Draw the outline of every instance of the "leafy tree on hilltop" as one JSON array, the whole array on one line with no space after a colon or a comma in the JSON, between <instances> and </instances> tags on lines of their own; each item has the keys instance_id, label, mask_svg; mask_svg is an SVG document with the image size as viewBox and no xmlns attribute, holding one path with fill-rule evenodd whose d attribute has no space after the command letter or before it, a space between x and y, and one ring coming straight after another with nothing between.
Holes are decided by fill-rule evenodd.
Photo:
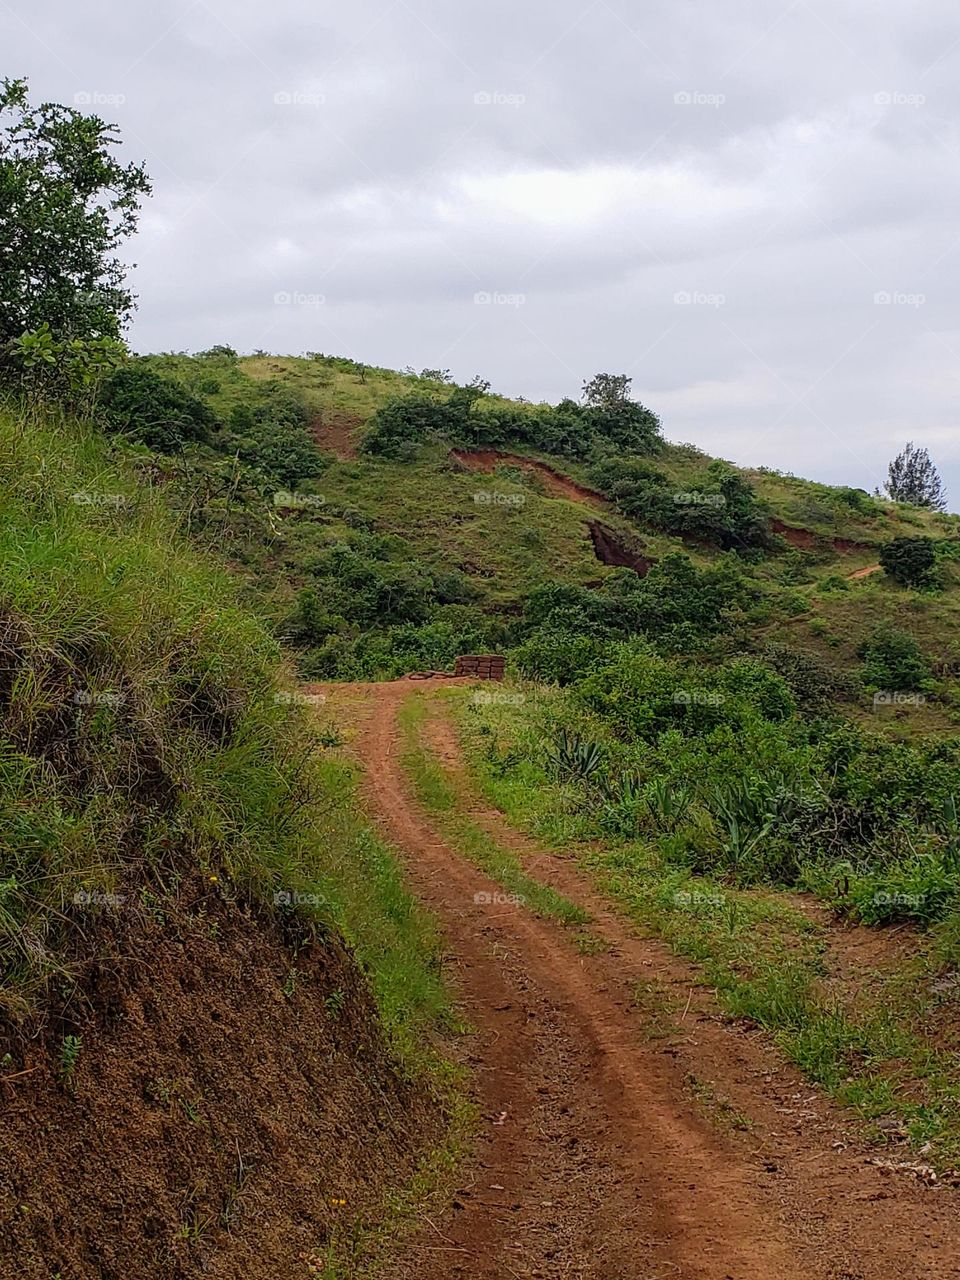
<instances>
[{"instance_id":1,"label":"leafy tree on hilltop","mask_svg":"<svg viewBox=\"0 0 960 1280\"><path fill-rule=\"evenodd\" d=\"M583 416L588 426L599 439L610 441L622 449L629 448L639 452L656 452L662 444L660 420L655 413L630 397L632 379L626 374L599 373L583 383L582 398L584 402Z\"/></svg>"},{"instance_id":2,"label":"leafy tree on hilltop","mask_svg":"<svg viewBox=\"0 0 960 1280\"><path fill-rule=\"evenodd\" d=\"M582 396L584 402L591 407L608 409L629 402L632 379L625 374L614 374L600 373L583 383Z\"/></svg>"},{"instance_id":3,"label":"leafy tree on hilltop","mask_svg":"<svg viewBox=\"0 0 960 1280\"><path fill-rule=\"evenodd\" d=\"M885 487L888 496L896 501L943 511L947 505L939 472L932 461L926 448L914 446L910 441L906 446L889 465L888 478Z\"/></svg>"},{"instance_id":4,"label":"leafy tree on hilltop","mask_svg":"<svg viewBox=\"0 0 960 1280\"><path fill-rule=\"evenodd\" d=\"M0 346L46 324L55 338L117 338L135 302L125 282L125 266L114 256L118 246L136 229L140 198L151 190L142 164L120 165L111 152L118 143L115 127L98 118L54 103L29 106L26 81L5 79L0 86Z\"/></svg>"}]
</instances>

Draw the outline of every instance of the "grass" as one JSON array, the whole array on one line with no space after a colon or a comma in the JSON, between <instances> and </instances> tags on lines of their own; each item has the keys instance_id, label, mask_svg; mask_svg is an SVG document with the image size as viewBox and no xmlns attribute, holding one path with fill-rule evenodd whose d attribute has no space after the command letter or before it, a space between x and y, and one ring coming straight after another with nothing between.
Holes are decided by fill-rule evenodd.
<instances>
[{"instance_id":1,"label":"grass","mask_svg":"<svg viewBox=\"0 0 960 1280\"><path fill-rule=\"evenodd\" d=\"M459 1076L451 1075L446 1095L449 1120L443 1142L425 1154L406 1185L387 1194L374 1214L346 1223L318 1263L324 1267L315 1273L324 1280L377 1280L390 1274L391 1260L400 1239L418 1227L434 1205L440 1213L454 1188L465 1157L480 1128L480 1117L476 1108L459 1089Z\"/></svg>"},{"instance_id":2,"label":"grass","mask_svg":"<svg viewBox=\"0 0 960 1280\"><path fill-rule=\"evenodd\" d=\"M727 1098L717 1094L712 1085L691 1073L686 1079L686 1085L705 1113L718 1128L747 1132L751 1131L752 1125L748 1117Z\"/></svg>"},{"instance_id":3,"label":"grass","mask_svg":"<svg viewBox=\"0 0 960 1280\"><path fill-rule=\"evenodd\" d=\"M571 791L523 763L506 768L500 763L511 746L514 759L528 760L539 752L539 732L533 712L540 692L527 685L523 703L468 704L453 690L446 697L459 722L471 779L480 793L521 830L576 854L598 883L631 917L699 968L702 982L713 989L724 1012L765 1029L787 1058L840 1102L853 1108L865 1123L896 1118L915 1148L930 1143L933 1156L944 1167L960 1160L960 1080L955 1055L928 1032L932 1003L924 993L938 962L936 940L929 944L929 962L918 959L914 972L885 974L868 989L856 990L830 978L830 933L777 891L741 890L663 863L655 848L643 842L600 842L588 816L576 807ZM668 1028L670 1009L663 1007L662 994L644 988L636 994L641 1005L657 1005L657 1025Z\"/></svg>"},{"instance_id":4,"label":"grass","mask_svg":"<svg viewBox=\"0 0 960 1280\"><path fill-rule=\"evenodd\" d=\"M581 926L589 923L590 915L551 888L526 873L517 854L502 846L477 824L462 813L459 807L460 798L449 776L421 742L421 731L430 709L420 696L414 694L400 710L399 721L403 737L402 763L412 780L419 800L436 820L445 837L475 865L538 916L553 918L568 926Z\"/></svg>"},{"instance_id":5,"label":"grass","mask_svg":"<svg viewBox=\"0 0 960 1280\"><path fill-rule=\"evenodd\" d=\"M422 1067L425 1035L449 1017L434 927L404 888L393 854L358 814L355 771L323 742L332 740L312 714L282 692L290 676L276 642L238 600L235 584L188 546L161 501L94 430L53 416L24 418L9 409L0 412L0 947L0 1013L21 1026L42 1016L54 988L61 999L72 989L72 943L120 904L126 921L143 909L164 920L178 904L214 894L278 919L292 910L309 928L339 928L351 942L376 994L383 1022L399 1051Z\"/></svg>"}]
</instances>

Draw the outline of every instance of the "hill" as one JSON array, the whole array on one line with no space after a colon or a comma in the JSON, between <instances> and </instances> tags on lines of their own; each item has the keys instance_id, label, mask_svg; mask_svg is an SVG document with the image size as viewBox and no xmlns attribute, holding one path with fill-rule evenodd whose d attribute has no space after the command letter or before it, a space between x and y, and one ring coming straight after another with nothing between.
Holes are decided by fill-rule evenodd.
<instances>
[{"instance_id":1,"label":"hill","mask_svg":"<svg viewBox=\"0 0 960 1280\"><path fill-rule=\"evenodd\" d=\"M583 419L544 420L545 407L511 403L489 393L477 394L465 419L409 427L415 437L370 451L371 430L398 404L447 406L459 390L434 378L370 368L336 357L246 357L218 348L201 356L151 356L141 363L204 402L218 425L207 445L189 445L150 473L201 540L229 562L283 640L300 654L301 670L311 677L374 678L448 665L459 650L517 647L527 637L529 599L548 582L608 595L626 569L644 575L681 554L698 573L726 575L723 624L710 639L717 653L775 645L798 649L843 675L860 676L865 645L891 618L922 650L938 689L904 713L904 704L875 702L872 687L850 709L876 723L947 733L957 721L960 518L768 471L747 471L719 463L693 448L641 434L638 447L589 434ZM908 591L877 567L882 546L899 539L929 538L936 545L940 591Z\"/></svg>"},{"instance_id":2,"label":"hill","mask_svg":"<svg viewBox=\"0 0 960 1280\"><path fill-rule=\"evenodd\" d=\"M707 971L726 1012L768 1028L804 1072L866 1117L900 1125L906 1143L955 1161L954 1072L927 1034L927 989L947 990L958 961L958 518L770 472L746 471L663 439L655 415L635 402L533 406L429 377L366 368L338 358L241 357L222 347L198 356L158 355L126 362L104 384L91 424L16 408L0 416L3 489L4 970L0 1085L16 1103L3 1156L2 1251L39 1278L52 1261L67 1274L276 1275L295 1265L330 1277L401 1186L423 1187L440 1167L457 1104L431 1046L451 1023L432 923L409 897L393 853L359 813L359 759L339 749L353 713L326 719L328 684L449 668L460 651L505 650L512 683L456 710L473 784L525 829L571 848L625 910ZM893 986L823 989L821 934L803 915L813 900L854 921L926 930L922 966L894 960ZM506 891L569 928L586 917L477 832L434 778L413 712L401 711L405 767L455 838ZM885 1008L898 1007L911 1027L895 1036Z\"/></svg>"}]
</instances>

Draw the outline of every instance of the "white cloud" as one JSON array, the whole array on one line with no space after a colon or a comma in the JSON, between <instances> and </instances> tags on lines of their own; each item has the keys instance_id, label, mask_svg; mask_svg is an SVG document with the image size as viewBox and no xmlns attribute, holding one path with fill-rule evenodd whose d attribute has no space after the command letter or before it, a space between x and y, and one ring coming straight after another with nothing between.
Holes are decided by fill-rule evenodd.
<instances>
[{"instance_id":1,"label":"white cloud","mask_svg":"<svg viewBox=\"0 0 960 1280\"><path fill-rule=\"evenodd\" d=\"M309 8L294 0L172 0L164 7L11 0L0 11L0 33L9 74L30 74L35 95L67 102L81 89L123 97L114 109L130 158L146 157L156 188L133 252L141 305L132 334L138 348L266 347L344 351L375 363L450 366L461 379L480 372L505 391L538 399L577 393L581 379L602 368L632 372L637 392L662 414L667 431L745 463L763 463L871 488L894 448L909 438L930 444L960 502L955 300L960 284L960 243L954 214L960 194L960 87L949 51L960 34L949 0L920 0L909 8L882 0L866 24L857 0L817 0L763 13L747 0L712 7L638 6L615 0L585 10L582 0L531 3L355 0L351 6ZM481 289L525 294L523 308L476 308L472 297ZM274 306L282 289L326 296L324 308ZM676 305L677 292L724 296L723 306ZM924 295L923 306L874 304L882 292Z\"/></svg>"}]
</instances>

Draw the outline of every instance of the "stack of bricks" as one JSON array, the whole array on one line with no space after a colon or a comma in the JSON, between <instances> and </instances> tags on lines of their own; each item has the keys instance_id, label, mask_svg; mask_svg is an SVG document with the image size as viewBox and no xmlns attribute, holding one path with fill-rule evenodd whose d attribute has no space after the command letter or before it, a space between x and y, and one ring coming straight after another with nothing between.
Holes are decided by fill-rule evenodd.
<instances>
[{"instance_id":1,"label":"stack of bricks","mask_svg":"<svg viewBox=\"0 0 960 1280\"><path fill-rule=\"evenodd\" d=\"M505 657L496 655L461 655L456 658L454 675L459 676L470 676L482 679L502 681L504 677Z\"/></svg>"}]
</instances>

